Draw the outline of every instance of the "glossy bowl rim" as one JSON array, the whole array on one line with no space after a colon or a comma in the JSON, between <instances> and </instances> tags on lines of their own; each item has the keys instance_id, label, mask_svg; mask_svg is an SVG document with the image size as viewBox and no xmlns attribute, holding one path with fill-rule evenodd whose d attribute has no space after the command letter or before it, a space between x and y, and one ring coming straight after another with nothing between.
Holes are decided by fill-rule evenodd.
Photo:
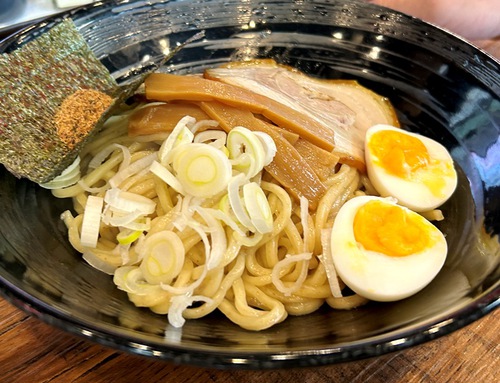
<instances>
[{"instance_id":1,"label":"glossy bowl rim","mask_svg":"<svg viewBox=\"0 0 500 383\"><path fill-rule=\"evenodd\" d=\"M205 367L257 369L317 366L364 359L402 350L445 336L474 322L500 307L500 281L475 299L461 304L453 310L442 314L437 318L427 320L425 323L409 325L404 329L393 330L383 334L344 344L338 344L331 347L312 349L256 351L234 350L224 351L206 348L200 349L170 345L163 346L146 342L140 337L124 336L117 331L112 331L110 326L99 326L54 308L16 286L0 276L0 295L16 307L50 325L69 333L118 350L162 360Z\"/></svg>"},{"instance_id":2,"label":"glossy bowl rim","mask_svg":"<svg viewBox=\"0 0 500 383\"><path fill-rule=\"evenodd\" d=\"M321 366L364 359L404 350L449 334L476 321L500 307L500 280L475 298L461 303L451 310L428 319L421 323L408 325L402 329L391 330L382 334L347 343L342 343L327 347L311 349L256 351L235 350L223 351L219 348L194 348L144 341L141 337L125 336L118 331L114 331L109 325L98 325L52 307L33 295L19 288L0 274L0 295L16 307L49 325L76 336L120 351L175 363L214 368L233 369L267 369ZM101 4L95 3L80 7L55 15L34 23L22 29L0 41L0 52L11 42L30 35L33 30L37 30L68 17L88 11ZM433 29L438 29L459 40L479 53L500 64L500 60L457 35L434 24L419 20L423 24ZM400 12L379 6L381 10L386 9L389 13L406 15Z\"/></svg>"}]
</instances>

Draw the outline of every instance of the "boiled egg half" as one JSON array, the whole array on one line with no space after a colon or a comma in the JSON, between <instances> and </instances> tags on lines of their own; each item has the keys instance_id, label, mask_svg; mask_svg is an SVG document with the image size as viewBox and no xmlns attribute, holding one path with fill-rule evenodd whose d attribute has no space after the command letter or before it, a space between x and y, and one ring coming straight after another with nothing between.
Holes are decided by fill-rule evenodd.
<instances>
[{"instance_id":1,"label":"boiled egg half","mask_svg":"<svg viewBox=\"0 0 500 383\"><path fill-rule=\"evenodd\" d=\"M367 130L365 141L365 158L368 176L372 184L381 196L392 196L397 199L398 203L418 212L428 211L440 206L452 195L457 185L457 176L450 153L444 146L430 138L387 125L376 125Z\"/></svg>"},{"instance_id":2,"label":"boiled egg half","mask_svg":"<svg viewBox=\"0 0 500 383\"><path fill-rule=\"evenodd\" d=\"M416 293L430 283L443 266L447 252L447 243L442 232L419 214L395 203L394 199L370 196L359 196L347 201L338 212L332 228L331 243L332 258L338 275L349 288L358 294L374 301L393 301L403 299Z\"/></svg>"}]
</instances>

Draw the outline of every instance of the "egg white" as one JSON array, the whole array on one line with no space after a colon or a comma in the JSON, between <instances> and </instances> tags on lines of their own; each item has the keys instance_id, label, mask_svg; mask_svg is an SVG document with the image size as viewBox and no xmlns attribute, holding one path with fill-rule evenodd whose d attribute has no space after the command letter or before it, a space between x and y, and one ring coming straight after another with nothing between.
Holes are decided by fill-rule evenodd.
<instances>
[{"instance_id":1,"label":"egg white","mask_svg":"<svg viewBox=\"0 0 500 383\"><path fill-rule=\"evenodd\" d=\"M348 287L358 294L374 301L394 301L406 298L418 292L431 282L443 266L447 252L447 243L442 233L433 225L420 216L426 223L437 239L435 244L419 253L398 257L390 256L380 253L366 250L356 242L353 229L354 218L360 207L372 200L378 200L394 205L394 201L390 199L370 196L360 196L347 201L338 212L332 229L331 248L334 265L339 276Z\"/></svg>"},{"instance_id":2,"label":"egg white","mask_svg":"<svg viewBox=\"0 0 500 383\"><path fill-rule=\"evenodd\" d=\"M432 210L440 206L449 199L456 189L457 183L457 177L456 172L453 167L453 160L447 149L439 143L427 137L417 134L404 131L398 128L386 125L376 125L367 130L365 141L365 158L368 176L374 187L380 195L385 197L391 196L397 199L399 204L407 207L416 212L423 212ZM426 147L431 158L447 163L453 171L450 174L439 179L446 181L440 195L433 194L435 193L422 182L409 180L404 179L390 173L388 171L376 164L368 146L372 135L380 130L394 130L404 134L418 138Z\"/></svg>"}]
</instances>

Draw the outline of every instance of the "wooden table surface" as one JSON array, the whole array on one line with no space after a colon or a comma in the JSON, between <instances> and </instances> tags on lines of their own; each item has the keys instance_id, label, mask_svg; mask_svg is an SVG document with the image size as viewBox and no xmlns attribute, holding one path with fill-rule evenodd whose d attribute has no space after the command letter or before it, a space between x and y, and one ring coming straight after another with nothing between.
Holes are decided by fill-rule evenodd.
<instances>
[{"instance_id":1,"label":"wooden table surface","mask_svg":"<svg viewBox=\"0 0 500 383\"><path fill-rule=\"evenodd\" d=\"M385 355L381 357L317 368L254 371L240 370L220 370L180 365L123 353L90 342L52 327L16 308L0 297L0 383L36 383L40 382L61 383L116 383L139 382L143 383L170 382L182 383L189 382L235 383L252 382L265 383L269 382L292 383L342 382L363 383L379 382L388 383L447 383L491 383L499 381L500 363L500 309L458 331L430 342L403 351ZM6 35L0 34L0 39Z\"/></svg>"},{"instance_id":2,"label":"wooden table surface","mask_svg":"<svg viewBox=\"0 0 500 383\"><path fill-rule=\"evenodd\" d=\"M52 327L18 309L0 297L0 381L4 383L36 383L40 382L61 383L75 382L80 383L174 382L178 383L193 382L231 383L256 382L262 383L273 382L287 383L298 382L312 383L321 382L342 382L363 383L367 382L400 383L424 382L429 383L490 383L497 382L500 369L500 309L458 331L430 342L403 351L385 355L381 357L317 368L254 371L242 370L220 370L180 365L119 352L90 342Z\"/></svg>"}]
</instances>

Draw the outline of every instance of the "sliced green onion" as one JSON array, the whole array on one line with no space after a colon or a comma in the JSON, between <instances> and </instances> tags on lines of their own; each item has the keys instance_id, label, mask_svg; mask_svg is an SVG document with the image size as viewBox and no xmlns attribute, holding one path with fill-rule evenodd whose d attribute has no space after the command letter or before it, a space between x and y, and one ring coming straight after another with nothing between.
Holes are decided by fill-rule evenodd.
<instances>
[{"instance_id":1,"label":"sliced green onion","mask_svg":"<svg viewBox=\"0 0 500 383\"><path fill-rule=\"evenodd\" d=\"M199 206L201 202L201 199L193 196L191 195L186 195L183 200L181 208L180 213L187 221L191 225L200 225L198 221L196 221L193 217L195 210L194 212L194 207Z\"/></svg>"},{"instance_id":2,"label":"sliced green onion","mask_svg":"<svg viewBox=\"0 0 500 383\"><path fill-rule=\"evenodd\" d=\"M173 174L164 166L157 161L154 161L151 165L150 169L152 173L153 173L157 176L176 191L181 194L185 194L184 190L181 184Z\"/></svg>"},{"instance_id":3,"label":"sliced green onion","mask_svg":"<svg viewBox=\"0 0 500 383\"><path fill-rule=\"evenodd\" d=\"M190 204L194 197L190 195L187 195L183 197L178 196L178 202L174 208L177 216L173 221L173 226L179 230L179 231L183 231L188 225L195 224L199 224L193 219L193 215L194 211L190 208L191 206Z\"/></svg>"},{"instance_id":4,"label":"sliced green onion","mask_svg":"<svg viewBox=\"0 0 500 383\"><path fill-rule=\"evenodd\" d=\"M118 233L116 238L119 244L122 245L128 245L136 241L140 236L143 232L144 231L139 230L123 229Z\"/></svg>"},{"instance_id":5,"label":"sliced green onion","mask_svg":"<svg viewBox=\"0 0 500 383\"><path fill-rule=\"evenodd\" d=\"M205 211L209 212L213 217L223 222L233 230L241 235L245 236L245 234L240 227L235 221L229 214L227 211L224 211L220 209L217 209L205 208ZM227 201L227 196L226 199Z\"/></svg>"},{"instance_id":6,"label":"sliced green onion","mask_svg":"<svg viewBox=\"0 0 500 383\"><path fill-rule=\"evenodd\" d=\"M144 255L140 267L146 281L152 284L158 284L162 283L169 284L175 279L180 272L184 263L185 255L185 249L182 241L175 232L164 230L151 235L144 240L143 248Z\"/></svg>"},{"instance_id":7,"label":"sliced green onion","mask_svg":"<svg viewBox=\"0 0 500 383\"><path fill-rule=\"evenodd\" d=\"M84 211L81 232L81 238L80 238L82 246L91 248L95 248L97 244L99 233L103 203L104 202L102 197L93 196L88 196Z\"/></svg>"},{"instance_id":8,"label":"sliced green onion","mask_svg":"<svg viewBox=\"0 0 500 383\"><path fill-rule=\"evenodd\" d=\"M66 168L60 175L48 182L39 184L42 187L46 189L58 189L67 187L75 184L79 181L81 176L80 171L80 157L78 156L71 165Z\"/></svg>"},{"instance_id":9,"label":"sliced green onion","mask_svg":"<svg viewBox=\"0 0 500 383\"><path fill-rule=\"evenodd\" d=\"M94 156L89 163L88 166L89 169L95 169L101 165L112 153L118 149L122 151L123 156L122 165L120 166L128 166L130 163L130 159L131 155L129 149L122 145L115 143L113 143L105 147Z\"/></svg>"},{"instance_id":10,"label":"sliced green onion","mask_svg":"<svg viewBox=\"0 0 500 383\"><path fill-rule=\"evenodd\" d=\"M206 232L201 227L198 222L192 220L188 222L188 226L198 233L204 245L205 251L205 258L206 262L204 267L205 271L208 271L208 268L206 266L210 258L211 249L211 245Z\"/></svg>"},{"instance_id":11,"label":"sliced green onion","mask_svg":"<svg viewBox=\"0 0 500 383\"><path fill-rule=\"evenodd\" d=\"M156 208L156 203L152 200L144 196L134 193L123 191L118 188L111 188L105 193L104 200L107 204L103 216L103 222L111 226L127 228L131 230L138 230L142 231L149 230L151 219L146 215L153 213Z\"/></svg>"},{"instance_id":12,"label":"sliced green onion","mask_svg":"<svg viewBox=\"0 0 500 383\"><path fill-rule=\"evenodd\" d=\"M343 296L341 290L335 266L333 260L331 249L331 229L322 229L320 234L321 238L322 250L322 255L318 256L320 262L324 265L327 277L333 297L337 298L341 298Z\"/></svg>"},{"instance_id":13,"label":"sliced green onion","mask_svg":"<svg viewBox=\"0 0 500 383\"><path fill-rule=\"evenodd\" d=\"M180 145L184 143L192 142L193 135L189 128L195 125L196 119L190 116L185 116L179 121L172 131L168 137L163 143L160 148L158 152L158 159L161 164L166 165L166 161L170 151L175 147Z\"/></svg>"},{"instance_id":14,"label":"sliced green onion","mask_svg":"<svg viewBox=\"0 0 500 383\"><path fill-rule=\"evenodd\" d=\"M113 212L108 209L103 215L103 222L108 225L116 227L121 227L126 228L131 230L135 230L146 231L150 229L151 224L151 220L149 217L145 217L141 212L137 210L129 213Z\"/></svg>"},{"instance_id":15,"label":"sliced green onion","mask_svg":"<svg viewBox=\"0 0 500 383\"><path fill-rule=\"evenodd\" d=\"M227 137L227 147L229 151L229 158L234 159L238 159L241 155L246 154L251 157L253 161L244 162L240 164L236 164L235 169L244 173L250 178L254 176L263 169L266 158L266 154L263 145L260 140L253 132L246 128L238 126L230 130Z\"/></svg>"},{"instance_id":16,"label":"sliced green onion","mask_svg":"<svg viewBox=\"0 0 500 383\"><path fill-rule=\"evenodd\" d=\"M219 149L225 146L227 135L224 131L218 130L207 130L197 134L194 138L193 142L198 143L205 143L213 146Z\"/></svg>"},{"instance_id":17,"label":"sliced green onion","mask_svg":"<svg viewBox=\"0 0 500 383\"><path fill-rule=\"evenodd\" d=\"M209 257L206 262L206 267L208 271L215 268L220 264L223 259L224 254L227 248L227 240L225 232L223 227L219 220L218 220L205 209L199 206L194 207L194 209L202 218L206 223L208 227L207 231L210 233L211 241L211 249Z\"/></svg>"},{"instance_id":18,"label":"sliced green onion","mask_svg":"<svg viewBox=\"0 0 500 383\"><path fill-rule=\"evenodd\" d=\"M273 228L273 219L272 212L265 194L261 187L256 182L251 182L243 185L243 194L246 210L249 214L252 224L259 233L263 234L271 232Z\"/></svg>"},{"instance_id":19,"label":"sliced green onion","mask_svg":"<svg viewBox=\"0 0 500 383\"><path fill-rule=\"evenodd\" d=\"M233 168L237 171L247 175L247 179L253 178L250 174L257 168L256 159L248 153L244 153L240 154L237 158L231 158L231 155L228 150L230 161Z\"/></svg>"},{"instance_id":20,"label":"sliced green onion","mask_svg":"<svg viewBox=\"0 0 500 383\"><path fill-rule=\"evenodd\" d=\"M147 215L153 213L156 208L156 203L152 200L144 196L134 193L123 191L118 188L111 188L105 193L104 200L108 205L111 210L121 212L130 213L138 211L141 215Z\"/></svg>"},{"instance_id":21,"label":"sliced green onion","mask_svg":"<svg viewBox=\"0 0 500 383\"><path fill-rule=\"evenodd\" d=\"M183 144L189 143L193 142L194 136L194 135L191 131L187 126L184 126L180 131L174 143L173 147L177 147Z\"/></svg>"},{"instance_id":22,"label":"sliced green onion","mask_svg":"<svg viewBox=\"0 0 500 383\"><path fill-rule=\"evenodd\" d=\"M208 128L214 128L218 126L219 124L217 121L213 120L201 120L197 122L189 129L195 134L201 129L205 129L208 130Z\"/></svg>"},{"instance_id":23,"label":"sliced green onion","mask_svg":"<svg viewBox=\"0 0 500 383\"><path fill-rule=\"evenodd\" d=\"M144 277L141 270L138 266L121 266L116 269L114 273L113 281L119 289L130 293L142 296L150 296L162 293L162 288L158 285L153 285L147 282Z\"/></svg>"},{"instance_id":24,"label":"sliced green onion","mask_svg":"<svg viewBox=\"0 0 500 383\"><path fill-rule=\"evenodd\" d=\"M230 206L228 194L224 194L220 199L218 205L219 210L220 210L225 213L228 214L230 213Z\"/></svg>"},{"instance_id":25,"label":"sliced green onion","mask_svg":"<svg viewBox=\"0 0 500 383\"><path fill-rule=\"evenodd\" d=\"M157 157L157 153L155 152L144 157L132 163L126 167L120 169L114 176L109 179L109 184L113 187L118 187L125 179L149 168L153 162Z\"/></svg>"},{"instance_id":26,"label":"sliced green onion","mask_svg":"<svg viewBox=\"0 0 500 383\"><path fill-rule=\"evenodd\" d=\"M128 243L130 244L118 244L113 251L114 252L120 255L121 261L121 265L125 265L129 264L130 260L130 248L132 243ZM139 231L141 234L142 236L142 232ZM130 229L125 229L128 230Z\"/></svg>"},{"instance_id":27,"label":"sliced green onion","mask_svg":"<svg viewBox=\"0 0 500 383\"><path fill-rule=\"evenodd\" d=\"M293 255L287 254L285 258L276 263L272 270L271 276L272 282L278 291L282 292L285 296L289 296L299 289L300 289L307 276L308 266L308 261L312 258L312 253L302 253ZM281 271L286 268L293 263L297 263L296 267L301 267L301 270L299 276L290 286L286 286L280 278Z\"/></svg>"},{"instance_id":28,"label":"sliced green onion","mask_svg":"<svg viewBox=\"0 0 500 383\"><path fill-rule=\"evenodd\" d=\"M255 228L241 200L239 188L245 181L245 175L241 173L231 179L228 185L228 196L231 208L237 219L244 227L253 232L255 232Z\"/></svg>"},{"instance_id":29,"label":"sliced green onion","mask_svg":"<svg viewBox=\"0 0 500 383\"><path fill-rule=\"evenodd\" d=\"M182 147L183 151L175 156L172 165L178 180L186 193L198 197L210 197L220 192L226 188L231 177L232 173L231 165L227 157L219 150L212 146L198 143L193 143Z\"/></svg>"},{"instance_id":30,"label":"sliced green onion","mask_svg":"<svg viewBox=\"0 0 500 383\"><path fill-rule=\"evenodd\" d=\"M260 141L263 146L265 154L264 165L265 166L269 165L272 161L277 151L277 148L275 143L271 136L264 132L258 131L253 131L253 133Z\"/></svg>"},{"instance_id":31,"label":"sliced green onion","mask_svg":"<svg viewBox=\"0 0 500 383\"><path fill-rule=\"evenodd\" d=\"M222 153L223 152L224 155L229 158L229 151L226 146L222 146L220 149Z\"/></svg>"}]
</instances>

